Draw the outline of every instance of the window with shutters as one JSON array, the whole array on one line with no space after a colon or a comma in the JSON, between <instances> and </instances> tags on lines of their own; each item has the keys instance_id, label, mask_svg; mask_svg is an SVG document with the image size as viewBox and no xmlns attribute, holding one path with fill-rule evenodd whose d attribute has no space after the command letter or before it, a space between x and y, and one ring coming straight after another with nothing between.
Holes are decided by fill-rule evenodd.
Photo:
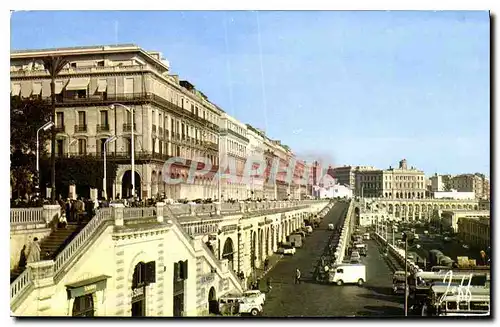
<instances>
[{"instance_id":1,"label":"window with shutters","mask_svg":"<svg viewBox=\"0 0 500 327\"><path fill-rule=\"evenodd\" d=\"M124 93L127 94L133 94L134 92L134 78L125 78L124 83Z\"/></svg>"},{"instance_id":2,"label":"window with shutters","mask_svg":"<svg viewBox=\"0 0 500 327\"><path fill-rule=\"evenodd\" d=\"M79 111L78 114L78 125L83 127L84 126L86 125L86 112L84 111Z\"/></svg>"},{"instance_id":3,"label":"window with shutters","mask_svg":"<svg viewBox=\"0 0 500 327\"><path fill-rule=\"evenodd\" d=\"M87 148L87 144L86 139L79 139L78 142L78 151L79 155L85 155L86 153Z\"/></svg>"}]
</instances>

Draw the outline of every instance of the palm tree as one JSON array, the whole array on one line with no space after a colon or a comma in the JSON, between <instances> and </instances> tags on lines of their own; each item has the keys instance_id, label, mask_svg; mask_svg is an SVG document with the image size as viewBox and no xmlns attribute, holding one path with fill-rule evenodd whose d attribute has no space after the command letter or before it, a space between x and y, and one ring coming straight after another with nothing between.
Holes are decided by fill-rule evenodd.
<instances>
[{"instance_id":1,"label":"palm tree","mask_svg":"<svg viewBox=\"0 0 500 327\"><path fill-rule=\"evenodd\" d=\"M51 79L51 110L52 112L51 119L55 124L55 114L56 116L55 107L55 79L59 73L64 67L68 61L64 57L56 56L51 56L43 58L43 64L45 69L49 72ZM51 170L52 168L51 177L51 198L54 202L56 198L55 185L55 155L56 133L56 129L52 127L51 132Z\"/></svg>"}]
</instances>

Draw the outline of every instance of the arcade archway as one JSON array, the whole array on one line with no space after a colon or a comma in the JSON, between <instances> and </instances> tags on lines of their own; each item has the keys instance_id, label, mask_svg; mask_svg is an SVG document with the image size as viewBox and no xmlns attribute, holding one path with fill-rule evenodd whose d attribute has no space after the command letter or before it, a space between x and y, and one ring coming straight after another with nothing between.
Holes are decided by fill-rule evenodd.
<instances>
[{"instance_id":1,"label":"arcade archway","mask_svg":"<svg viewBox=\"0 0 500 327\"><path fill-rule=\"evenodd\" d=\"M216 295L216 291L214 287L211 287L208 295L209 313L212 314L218 314L219 312L218 303Z\"/></svg>"},{"instance_id":2,"label":"arcade archway","mask_svg":"<svg viewBox=\"0 0 500 327\"><path fill-rule=\"evenodd\" d=\"M132 178L131 170L127 170L124 174L122 178L122 183L121 198L130 198L132 195L132 183L131 176ZM139 198L140 197L142 196L141 185L141 180L140 176L136 171L135 173L135 188L136 194Z\"/></svg>"},{"instance_id":3,"label":"arcade archway","mask_svg":"<svg viewBox=\"0 0 500 327\"><path fill-rule=\"evenodd\" d=\"M225 242L224 245L223 249L222 258L223 260L226 259L228 260L228 264L230 269L234 270L234 250L232 238L228 237Z\"/></svg>"}]
</instances>

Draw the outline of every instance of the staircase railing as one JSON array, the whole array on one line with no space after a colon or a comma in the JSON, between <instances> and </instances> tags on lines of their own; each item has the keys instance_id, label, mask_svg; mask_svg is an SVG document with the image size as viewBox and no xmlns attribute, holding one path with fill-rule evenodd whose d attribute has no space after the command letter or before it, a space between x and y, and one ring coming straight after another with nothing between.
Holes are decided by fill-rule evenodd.
<instances>
[{"instance_id":1,"label":"staircase railing","mask_svg":"<svg viewBox=\"0 0 500 327\"><path fill-rule=\"evenodd\" d=\"M11 208L10 213L10 223L13 224L36 223L45 222L43 215L43 207L38 207L36 208Z\"/></svg>"},{"instance_id":2,"label":"staircase railing","mask_svg":"<svg viewBox=\"0 0 500 327\"><path fill-rule=\"evenodd\" d=\"M71 242L67 245L61 253L56 257L54 267L54 273L56 277L60 272L67 262L69 262L77 252L81 249L84 244L88 242L90 238L94 236L99 230L102 224L106 221L111 219L111 208L101 208L96 214L86 225Z\"/></svg>"},{"instance_id":3,"label":"staircase railing","mask_svg":"<svg viewBox=\"0 0 500 327\"><path fill-rule=\"evenodd\" d=\"M31 269L27 268L10 284L10 297L11 303L15 300L16 300L19 295L32 283L31 277L30 270Z\"/></svg>"},{"instance_id":4,"label":"staircase railing","mask_svg":"<svg viewBox=\"0 0 500 327\"><path fill-rule=\"evenodd\" d=\"M170 217L168 217L172 222L181 232L186 239L189 240L192 245L193 245L194 240L186 231L183 227L178 221L168 206L166 206L167 210L170 211ZM215 256L211 250L202 242L201 243L202 247L208 255L214 262L220 269L220 262ZM234 282L241 287L241 285L238 278L235 273L235 272L230 269L228 269L229 273L232 277Z\"/></svg>"},{"instance_id":5,"label":"staircase railing","mask_svg":"<svg viewBox=\"0 0 500 327\"><path fill-rule=\"evenodd\" d=\"M220 260L217 259L212 251L207 247L205 243L201 242L203 250L204 248L205 252L207 252L209 257L216 263L219 268L221 267L221 265ZM230 268L227 269L227 270L229 274L232 278L234 283L242 288L242 286L240 280L237 276L235 272Z\"/></svg>"}]
</instances>

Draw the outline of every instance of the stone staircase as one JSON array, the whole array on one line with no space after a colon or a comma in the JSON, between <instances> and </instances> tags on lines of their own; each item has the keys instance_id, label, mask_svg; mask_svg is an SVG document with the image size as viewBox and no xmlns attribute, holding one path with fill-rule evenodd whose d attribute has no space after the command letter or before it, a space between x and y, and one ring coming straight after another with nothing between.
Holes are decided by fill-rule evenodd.
<instances>
[{"instance_id":1,"label":"stone staircase","mask_svg":"<svg viewBox=\"0 0 500 327\"><path fill-rule=\"evenodd\" d=\"M41 248L40 258L43 260L47 260L54 259L65 247L79 232L86 224L69 223L66 228L60 228L54 231L48 236L43 239L40 246ZM10 275L11 279L11 284L24 270L24 268L17 267L12 270Z\"/></svg>"}]
</instances>

